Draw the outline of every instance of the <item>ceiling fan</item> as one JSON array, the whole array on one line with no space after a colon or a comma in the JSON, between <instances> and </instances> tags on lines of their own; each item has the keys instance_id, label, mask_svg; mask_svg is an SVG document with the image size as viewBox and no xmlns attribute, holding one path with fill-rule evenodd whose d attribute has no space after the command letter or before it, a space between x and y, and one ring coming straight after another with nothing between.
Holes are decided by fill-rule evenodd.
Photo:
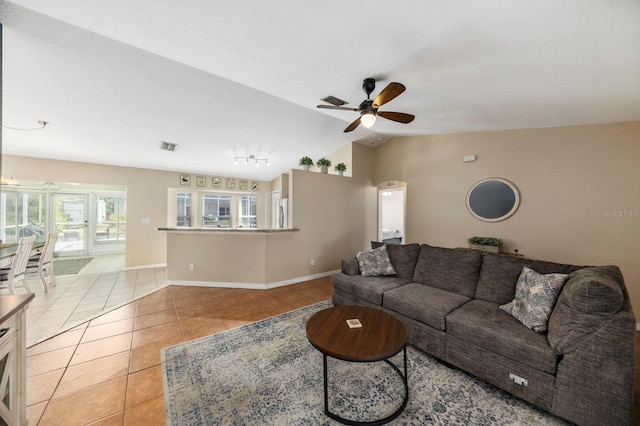
<instances>
[{"instance_id":1,"label":"ceiling fan","mask_svg":"<svg viewBox=\"0 0 640 426\"><path fill-rule=\"evenodd\" d=\"M374 99L370 99L370 95L375 89L375 79L371 78L366 78L363 82L362 87L368 98L361 102L358 108L353 108L342 106L347 103L336 98L331 97L322 99L333 105L317 105L317 108L354 111L359 112L360 116L347 127L343 132L349 132L354 130L357 126L361 124L365 127L370 128L374 123L377 115L384 118L394 121L407 124L413 121L415 116L411 114L387 111L378 111L378 108L402 94L406 89L404 85L400 83L394 82L389 83Z\"/></svg>"}]
</instances>

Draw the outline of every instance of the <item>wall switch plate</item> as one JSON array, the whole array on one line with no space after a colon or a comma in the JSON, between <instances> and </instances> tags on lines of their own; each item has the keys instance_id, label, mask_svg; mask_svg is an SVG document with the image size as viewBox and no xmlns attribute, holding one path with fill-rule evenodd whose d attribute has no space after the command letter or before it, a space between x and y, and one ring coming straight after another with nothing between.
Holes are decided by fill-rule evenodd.
<instances>
[{"instance_id":1,"label":"wall switch plate","mask_svg":"<svg viewBox=\"0 0 640 426\"><path fill-rule=\"evenodd\" d=\"M315 266L315 260L313 257L310 262L311 267L312 266Z\"/></svg>"},{"instance_id":2,"label":"wall switch plate","mask_svg":"<svg viewBox=\"0 0 640 426\"><path fill-rule=\"evenodd\" d=\"M190 264L189 265L189 270L192 271L194 270L194 264L192 263Z\"/></svg>"},{"instance_id":3,"label":"wall switch plate","mask_svg":"<svg viewBox=\"0 0 640 426\"><path fill-rule=\"evenodd\" d=\"M466 162L471 162L476 160L477 158L475 154L473 155L468 155L463 157L463 161Z\"/></svg>"},{"instance_id":4,"label":"wall switch plate","mask_svg":"<svg viewBox=\"0 0 640 426\"><path fill-rule=\"evenodd\" d=\"M147 224L151 223L151 219L149 218L142 218L141 221L142 224Z\"/></svg>"}]
</instances>

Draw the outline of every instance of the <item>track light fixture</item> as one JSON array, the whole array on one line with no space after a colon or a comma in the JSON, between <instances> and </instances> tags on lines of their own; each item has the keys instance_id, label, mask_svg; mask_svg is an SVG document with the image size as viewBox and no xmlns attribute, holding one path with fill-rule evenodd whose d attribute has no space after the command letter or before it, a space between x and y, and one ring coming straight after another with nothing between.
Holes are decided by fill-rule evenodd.
<instances>
[{"instance_id":1,"label":"track light fixture","mask_svg":"<svg viewBox=\"0 0 640 426\"><path fill-rule=\"evenodd\" d=\"M264 162L265 166L270 166L269 159L265 158L258 158L252 155L251 155L247 157L245 156L238 156L234 157L234 164L239 164L239 161L244 161L244 164L247 165L251 164L255 164L255 166L259 166L260 162Z\"/></svg>"}]
</instances>

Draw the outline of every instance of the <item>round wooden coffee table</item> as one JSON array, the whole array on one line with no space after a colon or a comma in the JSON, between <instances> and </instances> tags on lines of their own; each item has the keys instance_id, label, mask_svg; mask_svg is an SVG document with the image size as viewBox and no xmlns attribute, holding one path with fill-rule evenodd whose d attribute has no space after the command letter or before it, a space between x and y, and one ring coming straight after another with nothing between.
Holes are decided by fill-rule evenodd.
<instances>
[{"instance_id":1,"label":"round wooden coffee table","mask_svg":"<svg viewBox=\"0 0 640 426\"><path fill-rule=\"evenodd\" d=\"M398 319L387 313L377 309L361 306L346 305L328 308L314 314L308 321L306 327L307 336L311 344L323 354L325 414L335 420L347 425L382 425L398 417L406 407L408 396L406 343L407 334L405 327ZM346 361L355 362L366 362L383 361L390 365L401 378L404 384L405 394L402 404L394 413L380 420L361 422L347 419L329 411L328 403L327 356ZM404 373L393 363L388 359L404 350ZM347 320L358 319L363 327L355 328L349 327Z\"/></svg>"}]
</instances>

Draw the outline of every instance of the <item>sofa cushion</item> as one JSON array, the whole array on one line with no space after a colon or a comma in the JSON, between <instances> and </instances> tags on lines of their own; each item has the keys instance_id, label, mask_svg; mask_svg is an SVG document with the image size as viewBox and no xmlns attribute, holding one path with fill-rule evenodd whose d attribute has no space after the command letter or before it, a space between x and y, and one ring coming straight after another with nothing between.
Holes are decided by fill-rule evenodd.
<instances>
[{"instance_id":1,"label":"sofa cushion","mask_svg":"<svg viewBox=\"0 0 640 426\"><path fill-rule=\"evenodd\" d=\"M468 297L455 293L444 290L415 283L410 283L401 287L385 292L383 300L383 307L399 313L405 316L421 322L442 331L446 330L446 323L445 318L447 314L470 300Z\"/></svg>"},{"instance_id":2,"label":"sofa cushion","mask_svg":"<svg viewBox=\"0 0 640 426\"><path fill-rule=\"evenodd\" d=\"M515 298L507 304L501 305L500 308L514 317L527 327L537 332L546 332L549 317L564 284L569 275L565 274L540 274L530 268L524 267L516 285Z\"/></svg>"},{"instance_id":3,"label":"sofa cushion","mask_svg":"<svg viewBox=\"0 0 640 426\"><path fill-rule=\"evenodd\" d=\"M413 276L420 249L420 245L416 243L403 245L397 244L387 244L386 243L371 241L372 248L377 248L386 244L388 253L392 265L396 272L396 276L411 280Z\"/></svg>"},{"instance_id":4,"label":"sofa cushion","mask_svg":"<svg viewBox=\"0 0 640 426\"><path fill-rule=\"evenodd\" d=\"M513 300L515 293L515 286L524 266L531 267L533 260L517 257L507 256L490 253L484 253L476 290L475 298L500 304L505 304Z\"/></svg>"},{"instance_id":5,"label":"sofa cushion","mask_svg":"<svg viewBox=\"0 0 640 426\"><path fill-rule=\"evenodd\" d=\"M568 274L582 267L577 266L522 258L490 253L485 253L482 258L482 263L478 279L475 298L492 302L499 304L505 304L514 299L516 283L524 266L528 267L542 274L559 273Z\"/></svg>"},{"instance_id":6,"label":"sofa cushion","mask_svg":"<svg viewBox=\"0 0 640 426\"><path fill-rule=\"evenodd\" d=\"M378 248L370 250L358 252L356 256L358 260L360 272L363 277L391 275L395 275L396 272L391 263L389 257L386 245L384 245Z\"/></svg>"},{"instance_id":7,"label":"sofa cushion","mask_svg":"<svg viewBox=\"0 0 640 426\"><path fill-rule=\"evenodd\" d=\"M383 294L387 291L408 283L410 281L392 276L370 277L363 277L360 275L348 275L340 273L334 274L331 278L331 283L333 287L342 291L353 295L370 303L381 306L383 301Z\"/></svg>"},{"instance_id":8,"label":"sofa cushion","mask_svg":"<svg viewBox=\"0 0 640 426\"><path fill-rule=\"evenodd\" d=\"M482 258L482 253L476 250L433 247L422 244L412 281L460 294L473 299L475 293L475 289Z\"/></svg>"},{"instance_id":9,"label":"sofa cushion","mask_svg":"<svg viewBox=\"0 0 640 426\"><path fill-rule=\"evenodd\" d=\"M458 338L534 368L552 374L556 372L557 357L547 341L546 334L537 333L523 326L519 321L500 309L498 304L477 299L469 302L450 313L446 318L447 326L447 333Z\"/></svg>"},{"instance_id":10,"label":"sofa cushion","mask_svg":"<svg viewBox=\"0 0 640 426\"><path fill-rule=\"evenodd\" d=\"M549 321L548 340L557 353L561 354L569 352L582 343L587 336L597 331L602 325L603 318L613 317L628 299L625 295L625 287L621 271L615 266L600 266L583 268L571 274L562 291Z\"/></svg>"}]
</instances>

